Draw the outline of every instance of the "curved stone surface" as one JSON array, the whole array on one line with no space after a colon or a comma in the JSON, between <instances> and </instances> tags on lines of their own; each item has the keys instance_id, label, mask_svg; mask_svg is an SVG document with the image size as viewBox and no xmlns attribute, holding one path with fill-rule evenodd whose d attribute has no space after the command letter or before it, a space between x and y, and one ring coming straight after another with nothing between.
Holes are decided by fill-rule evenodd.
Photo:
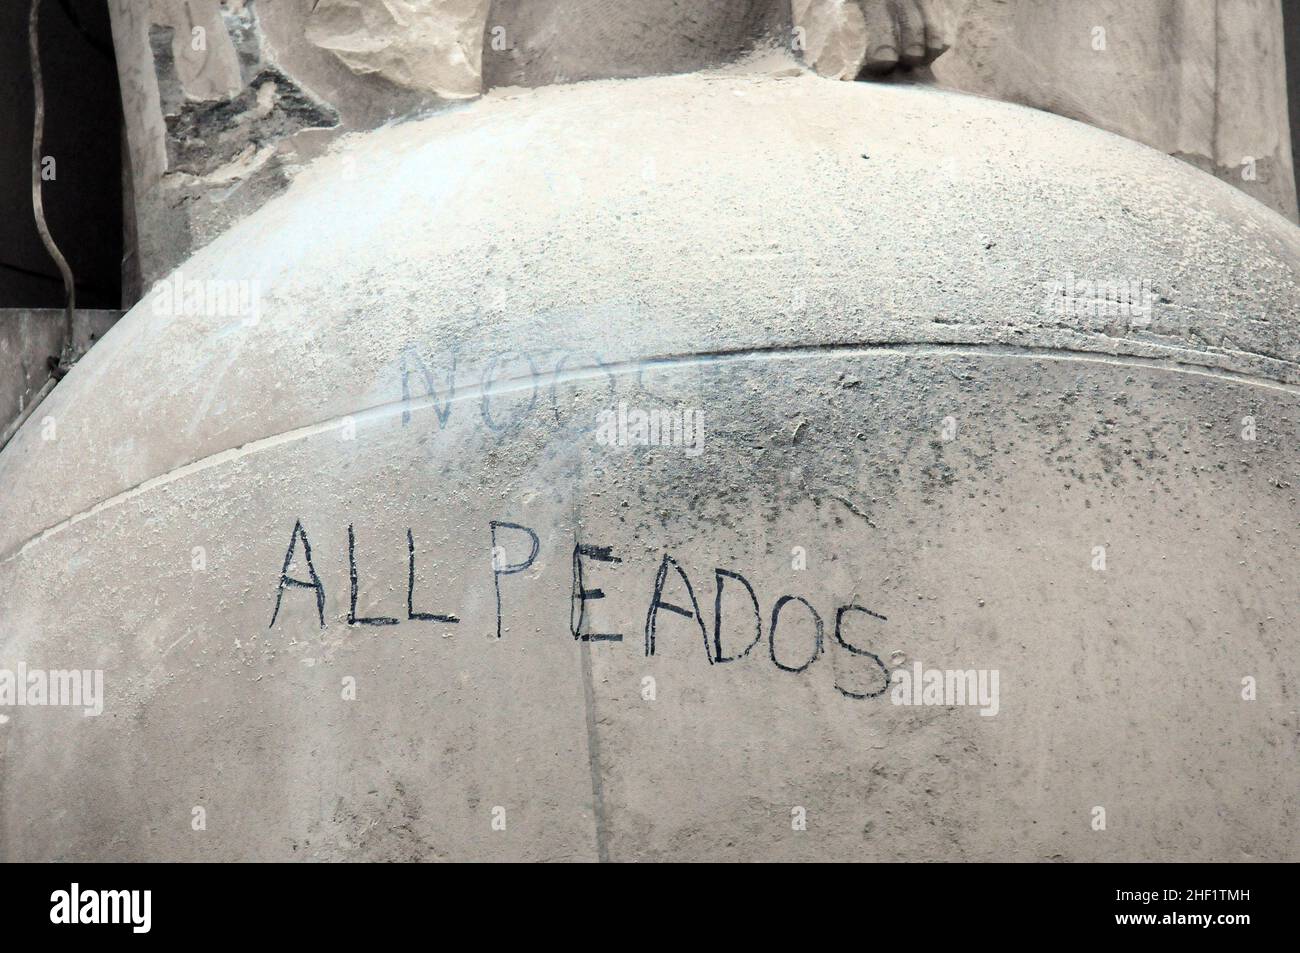
<instances>
[{"instance_id":1,"label":"curved stone surface","mask_svg":"<svg viewBox=\"0 0 1300 953\"><path fill-rule=\"evenodd\" d=\"M246 858L1295 859L1297 446L1299 230L1227 186L1153 151L1052 115L928 90L727 73L552 88L493 98L378 132L324 161L181 268L179 282L239 282L227 313L178 314L147 298L72 373L0 457L0 668L104 670L104 713L18 705L0 728L0 851L7 859ZM913 664L999 673L998 707L894 704ZM1150 312L1080 314L1086 281L1123 280L1154 299ZM685 425L652 447L636 443L638 411Z\"/></svg>"}]
</instances>

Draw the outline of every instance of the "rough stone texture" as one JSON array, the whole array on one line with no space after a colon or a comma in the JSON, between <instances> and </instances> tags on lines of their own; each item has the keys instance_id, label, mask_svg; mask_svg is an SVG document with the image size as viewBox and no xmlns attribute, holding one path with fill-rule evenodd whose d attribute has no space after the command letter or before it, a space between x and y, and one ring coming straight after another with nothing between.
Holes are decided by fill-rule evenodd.
<instances>
[{"instance_id":1,"label":"rough stone texture","mask_svg":"<svg viewBox=\"0 0 1300 953\"><path fill-rule=\"evenodd\" d=\"M945 86L1045 108L1136 139L1196 164L1296 221L1296 200L1287 108L1280 0L1173 0L1136 4L1120 0L1052 0L1048 2L1003 4L994 0L970 0L958 22L953 53L934 64L935 77ZM1094 50L1094 29L1105 30L1105 50ZM1253 169L1243 166L1253 157Z\"/></svg>"},{"instance_id":2,"label":"rough stone texture","mask_svg":"<svg viewBox=\"0 0 1300 953\"><path fill-rule=\"evenodd\" d=\"M1114 0L931 0L928 7L953 47L933 64L933 78L942 86L1053 111L1123 135L1175 155L1219 177L1295 221L1297 216L1286 91L1280 0L1159 0L1141 3ZM823 75L853 80L855 59L865 42L860 21L842 0L804 0L796 6L796 21L806 25L809 36L808 61Z\"/></svg>"},{"instance_id":3,"label":"rough stone texture","mask_svg":"<svg viewBox=\"0 0 1300 953\"><path fill-rule=\"evenodd\" d=\"M490 0L318 0L306 25L306 37L314 44L335 54L343 63L359 74L378 74L400 86L411 88L441 99L460 99L479 95L483 27Z\"/></svg>"},{"instance_id":4,"label":"rough stone texture","mask_svg":"<svg viewBox=\"0 0 1300 953\"><path fill-rule=\"evenodd\" d=\"M1300 229L1235 189L1150 148L1041 111L924 88L723 73L519 91L378 131L310 167L281 195L184 264L191 277L259 282L262 319L155 314L147 300L118 324L49 398L61 439L44 443L29 425L0 456L0 664L105 669L105 714L19 707L0 728L0 855L5 859L742 859L1293 860L1297 857L1296 557L1300 539ZM1001 711L892 705L882 688L878 659L1001 671ZM703 411L703 452L601 445L592 429L616 403ZM1054 284L1068 277L1144 279L1157 296L1149 321L1060 314ZM540 553L528 570L494 579L490 519L534 527ZM324 627L311 589L287 588L273 628L277 585L297 520L310 537ZM587 553L582 633L623 633L623 642L574 641L574 543L611 547L616 564ZM670 567L657 624L653 658L642 639L664 552L690 576L694 598ZM745 575L761 608L757 631L742 586L730 580L715 644L716 567ZM825 622L820 640L802 603L789 604L773 648L768 620L780 594L804 596ZM497 567L528 557L528 537L503 528ZM836 608L853 603L880 614L850 613L836 639ZM457 614L458 623L409 618L410 611ZM308 578L300 541L287 572ZM1258 680L1258 701L1240 699L1245 675ZM1093 807L1107 808L1107 831L1090 829ZM349 611L398 625L348 625ZM1108 549L1108 571L1090 570L1098 544ZM206 831L191 830L193 807L207 809ZM358 580L350 602L349 525Z\"/></svg>"},{"instance_id":5,"label":"rough stone texture","mask_svg":"<svg viewBox=\"0 0 1300 953\"><path fill-rule=\"evenodd\" d=\"M8 434L11 423L26 411L50 378L51 360L58 361L62 351L65 315L62 309L0 309L0 438ZM118 311L80 309L74 314L73 341L75 355L84 355L123 313Z\"/></svg>"},{"instance_id":6,"label":"rough stone texture","mask_svg":"<svg viewBox=\"0 0 1300 953\"><path fill-rule=\"evenodd\" d=\"M282 0L152 0L151 4L111 0L133 173L142 283L145 287L281 190L303 164L321 154L341 136L476 93L487 0ZM1190 161L1296 219L1277 0L1186 0L1134 5L1118 0L1027 2L929 0L927 8L955 48L936 62L933 76L944 86L1052 110L1125 135ZM636 6L600 2L574 41L581 54L551 65L547 77L569 80L694 68L699 62L662 62L647 13ZM861 9L846 0L797 0L794 21L805 29L806 58L823 74L846 79L856 76L866 52ZM516 82L540 31L570 29L540 6L504 3L507 48L490 59L489 87ZM742 0L723 10L711 1L702 10L684 6L679 14L701 20L703 60L744 47L751 31L733 29ZM1094 25L1106 26L1107 51L1095 54L1090 47ZM207 50L195 51L189 41L196 26L206 30ZM1255 157L1251 180L1242 176L1245 156ZM786 0L777 0L763 10L784 11Z\"/></svg>"},{"instance_id":7,"label":"rough stone texture","mask_svg":"<svg viewBox=\"0 0 1300 953\"><path fill-rule=\"evenodd\" d=\"M766 47L788 48L792 23L790 0L651 0L647 2L610 2L606 0L565 0L537 3L526 0L493 0L484 34L483 89L511 86L531 87L588 80L682 73L724 65Z\"/></svg>"},{"instance_id":8,"label":"rough stone texture","mask_svg":"<svg viewBox=\"0 0 1300 953\"><path fill-rule=\"evenodd\" d=\"M856 79L862 70L866 57L867 29L859 0L793 0L793 22L804 30L803 61L827 78L851 81Z\"/></svg>"},{"instance_id":9,"label":"rough stone texture","mask_svg":"<svg viewBox=\"0 0 1300 953\"><path fill-rule=\"evenodd\" d=\"M283 189L300 166L321 153L340 135L371 128L430 103L427 93L400 88L381 76L359 76L303 35L314 0L275 2L248 0L155 0L150 4L110 0L131 163L140 250L140 278L145 289L210 240ZM195 49L195 29L202 30L202 49Z\"/></svg>"}]
</instances>

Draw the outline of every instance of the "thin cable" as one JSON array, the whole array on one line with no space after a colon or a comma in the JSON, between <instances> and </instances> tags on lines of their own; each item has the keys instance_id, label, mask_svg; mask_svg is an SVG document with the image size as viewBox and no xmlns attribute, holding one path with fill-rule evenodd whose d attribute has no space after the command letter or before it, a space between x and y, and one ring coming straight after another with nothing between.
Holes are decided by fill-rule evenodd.
<instances>
[{"instance_id":1,"label":"thin cable","mask_svg":"<svg viewBox=\"0 0 1300 953\"><path fill-rule=\"evenodd\" d=\"M38 17L40 0L32 0L29 22L29 44L35 105L32 147L32 199L35 222L45 247L55 262L62 277L65 291L65 321L63 353L56 376L61 376L72 362L73 348L73 319L75 311L75 283L69 264L52 237L45 220L42 198L41 171L43 130L45 103L38 44Z\"/></svg>"}]
</instances>

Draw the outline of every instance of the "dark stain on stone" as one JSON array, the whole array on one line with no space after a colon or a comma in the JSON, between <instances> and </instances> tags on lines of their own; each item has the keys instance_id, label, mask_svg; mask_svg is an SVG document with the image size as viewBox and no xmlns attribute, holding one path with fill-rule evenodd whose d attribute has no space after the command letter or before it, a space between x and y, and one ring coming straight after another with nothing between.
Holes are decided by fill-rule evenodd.
<instances>
[{"instance_id":1,"label":"dark stain on stone","mask_svg":"<svg viewBox=\"0 0 1300 953\"><path fill-rule=\"evenodd\" d=\"M186 102L177 113L166 115L169 169L201 176L209 174L237 157L250 146L259 149L306 128L329 128L338 125L339 117L333 108L316 101L280 70L271 66L263 66L246 88L234 99L216 102ZM273 84L272 103L264 115L259 104L259 93L267 83Z\"/></svg>"},{"instance_id":2,"label":"dark stain on stone","mask_svg":"<svg viewBox=\"0 0 1300 953\"><path fill-rule=\"evenodd\" d=\"M150 40L159 87L160 103L167 127L168 171L207 176L244 154L250 154L306 128L333 128L341 121L335 108L314 98L279 68L263 61L256 17L250 4L237 14L223 11L223 21L238 58L243 89L237 96L226 100L200 101L188 99L178 75L173 48L175 29L155 24L150 29ZM269 105L258 97L269 83Z\"/></svg>"}]
</instances>

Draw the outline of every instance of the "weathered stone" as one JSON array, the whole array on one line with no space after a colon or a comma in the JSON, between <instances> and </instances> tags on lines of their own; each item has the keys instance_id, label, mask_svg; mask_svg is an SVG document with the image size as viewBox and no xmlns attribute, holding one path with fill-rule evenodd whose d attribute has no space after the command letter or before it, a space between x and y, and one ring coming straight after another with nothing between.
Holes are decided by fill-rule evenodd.
<instances>
[{"instance_id":1,"label":"weathered stone","mask_svg":"<svg viewBox=\"0 0 1300 953\"><path fill-rule=\"evenodd\" d=\"M803 60L821 75L831 79L852 80L857 78L864 64L866 55L866 28L859 0L793 0L794 22L803 29Z\"/></svg>"},{"instance_id":2,"label":"weathered stone","mask_svg":"<svg viewBox=\"0 0 1300 953\"><path fill-rule=\"evenodd\" d=\"M339 92L327 68L304 53L308 49L326 57L301 35L310 2L259 5L250 0L156 0L150 5L114 0L110 6L126 124L139 275L145 289L198 248L282 189L300 164L321 153L335 136L360 128L370 128L413 107L419 98L368 100L368 85L340 66L351 80L339 107L311 90L318 83L331 93Z\"/></svg>"},{"instance_id":3,"label":"weathered stone","mask_svg":"<svg viewBox=\"0 0 1300 953\"><path fill-rule=\"evenodd\" d=\"M296 0L268 3L251 0L154 0L150 5L111 0L132 172L139 268L145 287L284 187L299 168L346 135L478 91L488 0L433 3L409 0ZM1294 219L1296 212L1284 87L1279 6L1275 0L1236 0L1221 7L1206 0L1171 0L1135 5L1117 0L998 3L991 0L926 0L924 7L953 48L934 63L933 77L944 86L1051 110L1136 139L1197 165ZM796 13L808 62L825 75L850 79L862 69L866 27L859 4L845 0L797 0ZM656 53L653 36L609 37L596 30L582 61L554 64L555 79L623 74ZM527 59L537 37L509 35L497 61L502 82L517 81L518 60ZM522 23L558 30L538 4L519 8ZM637 23L637 7L619 7L623 20L611 19L609 5L592 1L592 11L607 8L603 23ZM736 44L725 35L703 39L709 57ZM1094 27L1105 29L1106 49L1092 50ZM194 29L202 29L206 50L193 50ZM273 108L261 116L258 95L271 97Z\"/></svg>"},{"instance_id":4,"label":"weathered stone","mask_svg":"<svg viewBox=\"0 0 1300 953\"><path fill-rule=\"evenodd\" d=\"M610 2L606 0L493 0L483 37L483 89L505 86L533 87L598 79L677 74L721 66L772 48L785 49L791 42L792 19L789 0L653 0L649 2Z\"/></svg>"},{"instance_id":5,"label":"weathered stone","mask_svg":"<svg viewBox=\"0 0 1300 953\"><path fill-rule=\"evenodd\" d=\"M475 96L480 92L480 72L483 26L490 0L319 0L306 24L306 36L312 43L333 53L352 70L362 74L376 74L394 83L444 99L457 99Z\"/></svg>"},{"instance_id":6,"label":"weathered stone","mask_svg":"<svg viewBox=\"0 0 1300 953\"><path fill-rule=\"evenodd\" d=\"M187 280L244 282L262 292L260 313L179 313L146 298L96 346L47 399L60 436L48 443L30 421L0 457L0 665L104 670L103 711L8 708L0 728L0 860L546 859L1296 861L1299 772L1294 706L1300 409L1300 229L1224 183L1135 142L1040 111L934 89L731 72L520 90L375 131L305 169L284 192L184 264ZM895 704L894 690L916 661L930 669L1000 671L998 715L957 704ZM703 417L700 444L624 442L624 404ZM1102 282L1144 281L1146 312L1088 311ZM1095 805L1109 809L1110 832L1090 828ZM1258 681L1258 702L1242 700L1242 676Z\"/></svg>"},{"instance_id":7,"label":"weathered stone","mask_svg":"<svg viewBox=\"0 0 1300 953\"><path fill-rule=\"evenodd\" d=\"M1052 111L1143 142L1214 174L1295 221L1297 212L1286 93L1281 8L1278 0L1162 0L1140 3L1118 0L927 0L926 8L953 44L933 65L933 77L941 86ZM824 75L852 80L855 53L862 44L860 20L843 0L799 0L795 20L808 30L808 62Z\"/></svg>"},{"instance_id":8,"label":"weathered stone","mask_svg":"<svg viewBox=\"0 0 1300 953\"><path fill-rule=\"evenodd\" d=\"M13 431L14 425L31 407L51 378L51 370L61 357L66 316L62 309L0 309L0 450ZM122 312L93 309L79 309L74 316L72 349L74 360L80 358L121 316Z\"/></svg>"},{"instance_id":9,"label":"weathered stone","mask_svg":"<svg viewBox=\"0 0 1300 953\"><path fill-rule=\"evenodd\" d=\"M333 110L313 100L279 70L271 66L263 66L238 96L213 103L187 103L175 114L167 115L170 170L198 176L217 175L223 167L250 151L260 152L304 128L334 126L339 118Z\"/></svg>"}]
</instances>

